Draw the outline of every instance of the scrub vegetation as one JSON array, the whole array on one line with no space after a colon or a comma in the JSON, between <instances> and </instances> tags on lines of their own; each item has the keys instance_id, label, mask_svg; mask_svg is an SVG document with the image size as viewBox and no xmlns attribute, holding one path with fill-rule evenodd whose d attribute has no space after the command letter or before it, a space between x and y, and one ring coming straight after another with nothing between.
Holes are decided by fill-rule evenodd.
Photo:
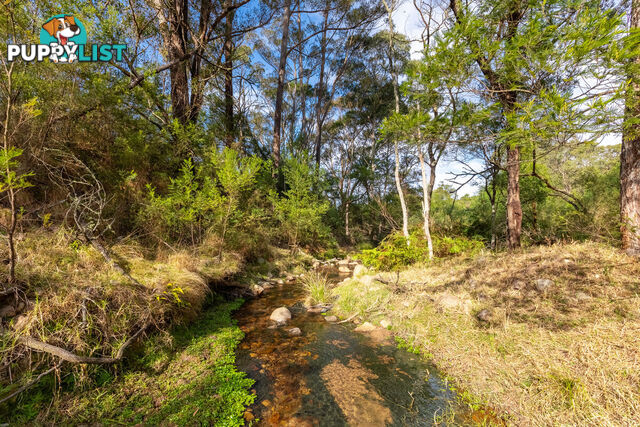
<instances>
[{"instance_id":1,"label":"scrub vegetation","mask_svg":"<svg viewBox=\"0 0 640 427\"><path fill-rule=\"evenodd\" d=\"M384 322L403 343L433 359L469 404L495 408L497 417L513 425L580 424L640 424L637 357L640 220L640 1L578 0L375 0L264 0L64 2L0 1L0 36L3 44L38 44L42 30L65 45L87 39L90 45L127 45L121 57L105 61L30 61L0 55L0 256L0 419L17 424L243 424L243 408L252 403L251 382L234 367L234 349L243 337L229 314L240 305L237 297L253 297L301 277L316 311L338 310L345 320ZM345 272L359 262L358 276L331 288L323 274L306 270L324 260Z\"/></svg>"}]
</instances>

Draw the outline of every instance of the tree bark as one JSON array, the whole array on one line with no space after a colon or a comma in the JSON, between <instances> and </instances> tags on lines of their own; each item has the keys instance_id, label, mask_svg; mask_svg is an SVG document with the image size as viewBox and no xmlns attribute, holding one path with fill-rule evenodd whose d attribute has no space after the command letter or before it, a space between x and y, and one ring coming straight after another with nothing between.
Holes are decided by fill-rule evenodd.
<instances>
[{"instance_id":1,"label":"tree bark","mask_svg":"<svg viewBox=\"0 0 640 427\"><path fill-rule=\"evenodd\" d=\"M280 53L278 73L278 78L274 114L274 124L272 148L272 155L274 163L274 171L278 171L280 167L281 129L282 125L282 114L284 90L286 73L287 56L289 35L289 25L291 14L291 0L285 0L284 6L282 26L282 36L280 48Z\"/></svg>"},{"instance_id":2,"label":"tree bark","mask_svg":"<svg viewBox=\"0 0 640 427\"><path fill-rule=\"evenodd\" d=\"M508 248L512 250L520 247L521 228L522 220L522 210L520 198L520 189L519 185L520 169L520 148L517 146L507 147L507 173L508 177L507 194L507 240Z\"/></svg>"},{"instance_id":3,"label":"tree bark","mask_svg":"<svg viewBox=\"0 0 640 427\"><path fill-rule=\"evenodd\" d=\"M170 4L170 21L169 42L168 48L169 60L173 60L185 56L187 52L188 22L188 0L172 0ZM183 125L188 121L189 111L189 98L188 65L186 61L181 61L170 67L171 95L173 116Z\"/></svg>"},{"instance_id":4,"label":"tree bark","mask_svg":"<svg viewBox=\"0 0 640 427\"><path fill-rule=\"evenodd\" d=\"M435 182L435 168L431 168L430 179L428 183L426 173L426 166L421 148L419 148L419 159L421 167L423 194L423 216L424 224L423 226L425 237L427 241L429 259L433 259L433 244L430 229L430 210L432 189Z\"/></svg>"},{"instance_id":5,"label":"tree bark","mask_svg":"<svg viewBox=\"0 0 640 427\"><path fill-rule=\"evenodd\" d=\"M7 95L5 110L5 116L3 126L3 148L5 156L7 159L5 174L8 182L7 189L10 211L10 219L9 223L6 227L9 251L9 284L15 284L15 276L16 254L14 236L17 223L17 217L15 201L15 190L11 181L11 172L9 158L10 141L9 140L9 128L11 116L13 93L13 70L14 64L12 63L10 67L5 68L7 81L6 85Z\"/></svg>"},{"instance_id":6,"label":"tree bark","mask_svg":"<svg viewBox=\"0 0 640 427\"><path fill-rule=\"evenodd\" d=\"M225 59L224 70L225 75L224 82L225 121L226 134L225 137L225 145L231 149L234 145L234 105L233 82L233 44L232 33L235 13L231 11L226 15L225 28L225 32L224 55ZM228 0L227 7L230 8L232 1Z\"/></svg>"},{"instance_id":7,"label":"tree bark","mask_svg":"<svg viewBox=\"0 0 640 427\"><path fill-rule=\"evenodd\" d=\"M315 159L318 166L320 165L322 138L322 131L324 118L322 112L322 102L324 98L324 87L327 38L327 30L329 11L329 3L326 2L323 14L323 30L321 39L320 66L320 72L316 95L317 101L315 110L316 118L316 127L317 131L315 141Z\"/></svg>"},{"instance_id":8,"label":"tree bark","mask_svg":"<svg viewBox=\"0 0 640 427\"><path fill-rule=\"evenodd\" d=\"M632 255L640 255L640 126L638 122L640 115L640 57L635 57L630 65L629 76L630 84L628 89L625 112L625 122L621 152L620 178L621 190L620 207L622 247ZM630 31L637 31L640 26L640 0L632 0L630 23Z\"/></svg>"}]
</instances>

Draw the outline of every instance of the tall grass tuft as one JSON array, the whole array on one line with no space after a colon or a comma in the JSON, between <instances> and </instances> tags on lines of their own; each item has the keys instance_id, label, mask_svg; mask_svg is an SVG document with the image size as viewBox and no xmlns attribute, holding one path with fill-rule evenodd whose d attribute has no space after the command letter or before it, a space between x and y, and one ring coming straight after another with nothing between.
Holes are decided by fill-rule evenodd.
<instances>
[{"instance_id":1,"label":"tall grass tuft","mask_svg":"<svg viewBox=\"0 0 640 427\"><path fill-rule=\"evenodd\" d=\"M310 271L301 278L301 282L307 291L309 295L306 302L310 305L327 304L331 297L331 290L329 286L329 281L326 275L315 271Z\"/></svg>"}]
</instances>

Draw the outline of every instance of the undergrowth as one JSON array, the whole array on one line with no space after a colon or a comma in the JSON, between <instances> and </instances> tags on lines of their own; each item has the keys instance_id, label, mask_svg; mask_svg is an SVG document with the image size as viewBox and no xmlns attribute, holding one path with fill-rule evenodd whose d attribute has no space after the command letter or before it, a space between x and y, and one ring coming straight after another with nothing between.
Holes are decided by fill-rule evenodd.
<instances>
[{"instance_id":1,"label":"undergrowth","mask_svg":"<svg viewBox=\"0 0 640 427\"><path fill-rule=\"evenodd\" d=\"M197 321L189 326L177 326L169 333L156 335L145 342L120 370L101 368L95 372L93 380L102 387L79 393L71 376L63 379L59 396L50 404L49 388L57 386L52 374L30 393L22 395L9 407L1 408L9 414L2 418L16 424L34 423L38 424L95 423L160 425L158 424L236 426L243 425L242 415L246 406L253 402L255 396L249 391L253 381L235 368L235 348L244 336L231 317L231 313L241 305L241 299L231 302L219 302L204 311Z\"/></svg>"}]
</instances>

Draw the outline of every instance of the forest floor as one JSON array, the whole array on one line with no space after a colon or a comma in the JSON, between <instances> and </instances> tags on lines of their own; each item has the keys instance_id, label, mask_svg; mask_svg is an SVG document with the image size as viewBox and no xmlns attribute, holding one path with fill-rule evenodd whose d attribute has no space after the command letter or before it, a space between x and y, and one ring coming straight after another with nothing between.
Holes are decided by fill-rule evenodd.
<instances>
[{"instance_id":1,"label":"forest floor","mask_svg":"<svg viewBox=\"0 0 640 427\"><path fill-rule=\"evenodd\" d=\"M114 356L127 338L144 327L144 333L126 352L122 363L111 365L92 365L64 363L26 391L0 405L0 419L20 425L25 423L52 424L109 422L131 424L141 423L156 425L161 422L179 425L215 422L220 425L242 425L244 408L254 400L249 388L253 382L235 369L235 348L244 336L230 314L241 305L241 300L221 299L215 292L245 294L262 278L293 271L311 258L302 254L291 256L288 251L269 247L255 263L247 264L240 254L225 252L219 258L216 243L207 241L192 250L163 250L150 252L134 240L121 241L108 248L111 255L139 283L134 283L108 264L96 248L81 242L67 229L23 233L18 238L19 261L16 272L20 286L19 303L15 304L13 293L2 297L1 306L19 313L3 313L0 346L3 366L0 387L0 397L6 396L60 360L41 352L28 352L19 341L25 335L81 355ZM227 288L229 278L234 278L234 287Z\"/></svg>"},{"instance_id":2,"label":"forest floor","mask_svg":"<svg viewBox=\"0 0 640 427\"><path fill-rule=\"evenodd\" d=\"M512 425L640 425L640 260L628 257L617 249L593 243L582 243L537 247L513 253L483 253L473 258L457 258L438 260L428 266L416 266L398 273L368 273L358 278L345 280L332 291L338 297L336 307L345 318L359 313L357 320L378 323L383 319L391 322L391 329L402 344L420 351L445 373L464 401L475 409L483 407L493 408L506 423Z\"/></svg>"}]
</instances>

